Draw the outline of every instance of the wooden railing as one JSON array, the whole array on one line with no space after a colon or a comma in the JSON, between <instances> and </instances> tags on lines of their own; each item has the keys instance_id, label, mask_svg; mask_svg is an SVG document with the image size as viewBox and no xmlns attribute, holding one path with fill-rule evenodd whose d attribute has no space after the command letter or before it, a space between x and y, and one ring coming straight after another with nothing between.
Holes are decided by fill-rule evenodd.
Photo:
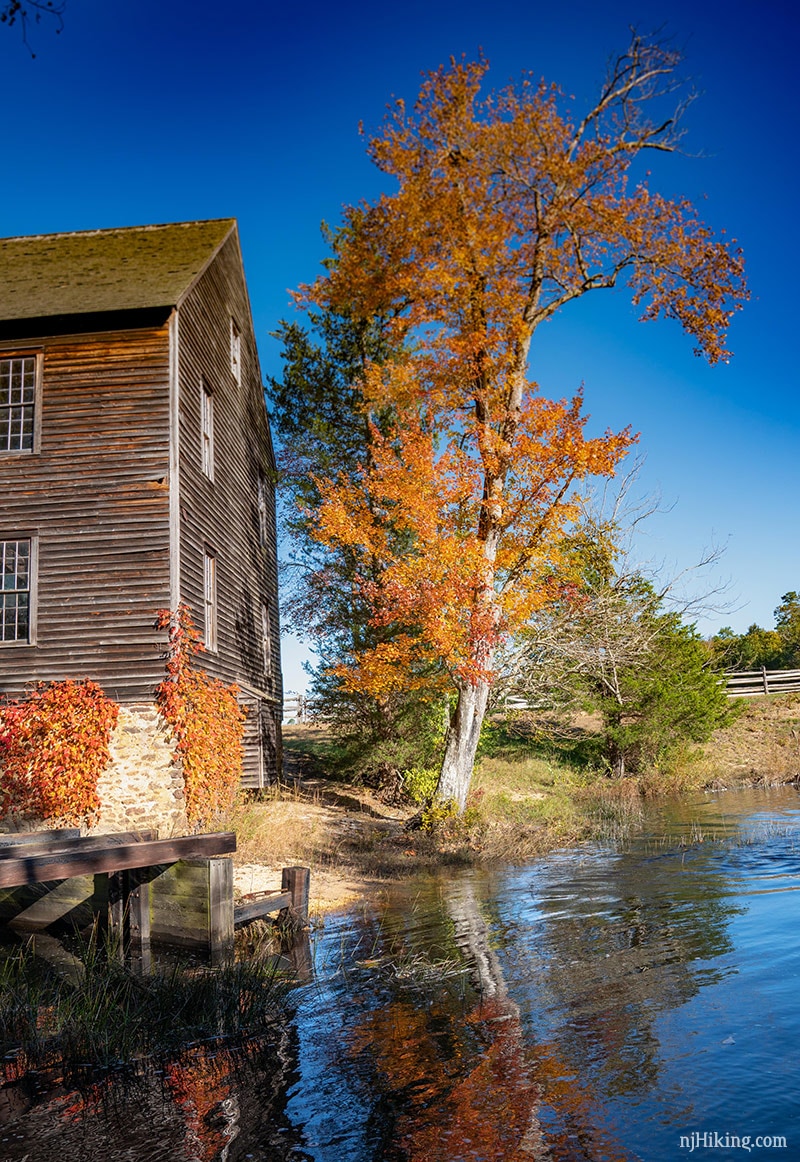
<instances>
[{"instance_id":1,"label":"wooden railing","mask_svg":"<svg viewBox=\"0 0 800 1162\"><path fill-rule=\"evenodd\" d=\"M291 694L284 697L283 704L283 723L293 722L303 722L307 721L308 714L306 697L302 694Z\"/></svg>"},{"instance_id":2,"label":"wooden railing","mask_svg":"<svg viewBox=\"0 0 800 1162\"><path fill-rule=\"evenodd\" d=\"M768 670L763 667L759 670L731 672L725 675L727 697L749 697L800 691L800 670Z\"/></svg>"},{"instance_id":3,"label":"wooden railing","mask_svg":"<svg viewBox=\"0 0 800 1162\"><path fill-rule=\"evenodd\" d=\"M282 719L284 723L294 722L301 723L306 723L318 716L319 707L317 702L303 694L288 694L283 701L283 714Z\"/></svg>"}]
</instances>

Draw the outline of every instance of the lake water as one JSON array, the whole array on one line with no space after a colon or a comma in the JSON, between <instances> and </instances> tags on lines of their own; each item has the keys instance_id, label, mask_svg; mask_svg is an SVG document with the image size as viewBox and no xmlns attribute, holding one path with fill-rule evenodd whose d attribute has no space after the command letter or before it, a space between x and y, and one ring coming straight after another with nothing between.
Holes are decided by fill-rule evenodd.
<instances>
[{"instance_id":1,"label":"lake water","mask_svg":"<svg viewBox=\"0 0 800 1162\"><path fill-rule=\"evenodd\" d=\"M228 1055L199 1048L164 1073L132 1086L103 1084L80 1093L33 1079L0 1092L0 1162L153 1160L157 1162L301 1162L524 1162L530 1160L667 1162L684 1157L800 1159L800 928L795 891L800 887L800 796L795 788L704 795L650 809L643 834L619 849L588 848L560 852L527 866L409 881L382 894L373 904L330 919L313 941L314 978L293 993L294 1016L280 1040Z\"/></svg>"}]
</instances>

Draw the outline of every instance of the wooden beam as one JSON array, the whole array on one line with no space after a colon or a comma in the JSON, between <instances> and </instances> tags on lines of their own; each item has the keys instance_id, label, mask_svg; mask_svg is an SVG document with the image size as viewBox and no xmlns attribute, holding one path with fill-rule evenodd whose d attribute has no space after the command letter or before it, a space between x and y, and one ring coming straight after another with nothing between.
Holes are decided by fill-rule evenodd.
<instances>
[{"instance_id":1,"label":"wooden beam","mask_svg":"<svg viewBox=\"0 0 800 1162\"><path fill-rule=\"evenodd\" d=\"M81 876L52 884L28 885L15 889L5 889L12 894L7 897L6 906L10 907L16 904L15 912L6 921L12 929L23 931L42 931L55 923L68 922L77 927L85 926L97 906L106 904L106 877Z\"/></svg>"},{"instance_id":2,"label":"wooden beam","mask_svg":"<svg viewBox=\"0 0 800 1162\"><path fill-rule=\"evenodd\" d=\"M6 854L3 848L24 846L28 849L32 846L38 844L49 844L51 848L55 846L60 846L65 839L80 838L80 828L64 828L59 829L39 831L4 833L0 833L0 859Z\"/></svg>"},{"instance_id":3,"label":"wooden beam","mask_svg":"<svg viewBox=\"0 0 800 1162\"><path fill-rule=\"evenodd\" d=\"M172 863L184 858L201 858L229 854L236 850L236 836L232 831L160 840L116 844L110 841L97 846L92 845L91 850L79 849L66 852L58 851L47 854L11 857L0 860L0 887L10 887L69 878L77 875L116 871L122 868L147 868L154 865Z\"/></svg>"},{"instance_id":4,"label":"wooden beam","mask_svg":"<svg viewBox=\"0 0 800 1162\"><path fill-rule=\"evenodd\" d=\"M60 832L32 832L27 840L8 844L4 842L5 837L0 838L0 861L23 858L33 855L53 856L64 853L91 851L119 845L155 840L157 833L153 830L118 833L81 837L78 829L66 829Z\"/></svg>"}]
</instances>

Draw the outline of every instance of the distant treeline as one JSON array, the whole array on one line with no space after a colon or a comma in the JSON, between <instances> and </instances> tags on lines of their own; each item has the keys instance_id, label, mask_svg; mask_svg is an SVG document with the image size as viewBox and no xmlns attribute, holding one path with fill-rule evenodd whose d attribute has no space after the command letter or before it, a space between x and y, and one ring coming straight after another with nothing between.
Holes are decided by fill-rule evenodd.
<instances>
[{"instance_id":1,"label":"distant treeline","mask_svg":"<svg viewBox=\"0 0 800 1162\"><path fill-rule=\"evenodd\" d=\"M774 613L775 625L773 629L765 629L756 624L751 625L744 634L737 634L729 627L724 627L709 640L714 668L729 670L753 670L762 667L771 670L800 668L800 595L795 590L784 594Z\"/></svg>"}]
</instances>

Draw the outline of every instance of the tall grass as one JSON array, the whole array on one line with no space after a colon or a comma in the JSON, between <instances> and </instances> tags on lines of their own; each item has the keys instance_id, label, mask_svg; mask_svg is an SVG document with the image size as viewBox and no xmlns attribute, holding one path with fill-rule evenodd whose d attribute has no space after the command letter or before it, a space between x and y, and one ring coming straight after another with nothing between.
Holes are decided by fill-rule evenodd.
<instances>
[{"instance_id":1,"label":"tall grass","mask_svg":"<svg viewBox=\"0 0 800 1162\"><path fill-rule=\"evenodd\" d=\"M278 973L273 959L262 955L211 969L179 963L148 976L139 976L116 959L94 938L79 950L84 968L81 980L69 979L35 955L35 940L0 957L0 1050L7 1079L30 1069L59 1068L67 1072L89 1068L106 1069L173 1055L195 1043L259 1035L280 1023L285 1007L287 983Z\"/></svg>"}]
</instances>

